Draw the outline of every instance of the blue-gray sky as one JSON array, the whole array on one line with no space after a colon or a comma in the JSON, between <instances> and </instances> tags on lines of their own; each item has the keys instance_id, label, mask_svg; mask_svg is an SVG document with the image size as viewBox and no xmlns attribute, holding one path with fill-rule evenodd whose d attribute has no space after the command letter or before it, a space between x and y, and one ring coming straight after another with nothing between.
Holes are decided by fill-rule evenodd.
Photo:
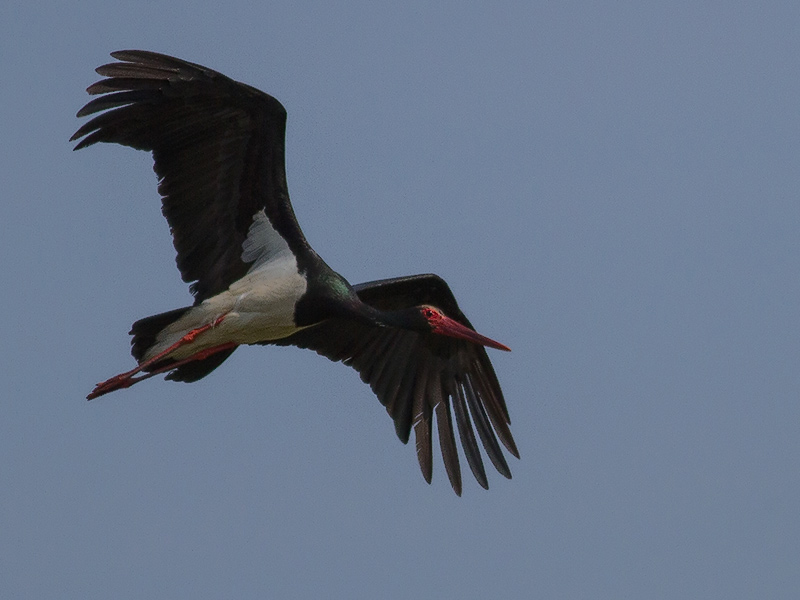
<instances>
[{"instance_id":1,"label":"blue-gray sky","mask_svg":"<svg viewBox=\"0 0 800 600\"><path fill-rule=\"evenodd\" d=\"M32 3L13 0L0 5L0 229L0 372L0 596L7 598L346 598L794 598L800 588L800 201L800 5L796 2L725 2L393 3ZM154 49L209 66L279 97L288 110L287 167L292 200L307 237L321 255L352 282L432 271L447 279L476 329L514 348L511 354L491 352L507 400L523 460L512 462L513 481L492 473L488 493L469 479L461 499L453 495L439 460L429 487L419 474L413 448L397 441L390 418L354 371L298 349L247 348L201 382L189 385L153 380L87 404L84 398L95 383L132 366L127 332L133 320L189 303L188 291L179 278L148 155L104 144L74 154L68 141L97 66L115 49Z\"/></svg>"}]
</instances>

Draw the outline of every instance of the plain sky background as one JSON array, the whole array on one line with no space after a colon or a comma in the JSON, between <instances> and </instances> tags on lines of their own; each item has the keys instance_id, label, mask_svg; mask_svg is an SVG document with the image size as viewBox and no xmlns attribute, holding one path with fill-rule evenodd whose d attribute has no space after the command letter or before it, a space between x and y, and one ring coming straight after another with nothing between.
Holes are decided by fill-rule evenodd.
<instances>
[{"instance_id":1,"label":"plain sky background","mask_svg":"<svg viewBox=\"0 0 800 600\"><path fill-rule=\"evenodd\" d=\"M800 2L740 1L455 3L451 2L5 2L0 5L0 374L0 598L181 598L798 598L800 579ZM82 123L74 116L110 51L130 48L156 50L201 63L277 96L288 109L287 170L294 208L312 246L351 282L425 272L443 275L478 330L511 346L513 353L490 352L508 403L522 460L512 460L513 481L491 472L488 493L467 477L462 499L452 493L438 455L431 487L419 474L413 447L401 445L384 410L354 371L303 350L255 347L240 350L208 379L190 385L154 380L89 403L83 399L95 383L133 366L127 330L138 318L187 304L147 154L106 144L73 154L68 138Z\"/></svg>"}]
</instances>

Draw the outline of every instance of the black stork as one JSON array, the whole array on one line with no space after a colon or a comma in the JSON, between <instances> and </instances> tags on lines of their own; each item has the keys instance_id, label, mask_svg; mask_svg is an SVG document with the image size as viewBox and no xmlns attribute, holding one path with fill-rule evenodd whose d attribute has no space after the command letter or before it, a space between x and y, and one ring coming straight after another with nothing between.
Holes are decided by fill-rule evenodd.
<instances>
[{"instance_id":1,"label":"black stork","mask_svg":"<svg viewBox=\"0 0 800 600\"><path fill-rule=\"evenodd\" d=\"M119 51L111 54L117 61L95 69L104 78L87 89L90 95L100 95L78 111L79 118L102 111L73 134L76 150L102 141L152 152L163 212L169 224L177 254L176 264L194 296L194 305L141 319L132 325L132 354L138 366L97 385L87 398L92 399L165 372L168 380L194 382L212 372L241 344L295 345L353 367L370 386L393 420L398 437L406 444L413 426L419 465L428 484L432 476L432 424L435 418L445 468L454 491L460 495L462 486L452 412L467 461L480 486L489 488L474 430L496 470L509 479L511 474L497 438L514 457L520 457L509 428L510 419L500 387L484 346L509 351L507 347L475 332L446 283L436 275L418 275L352 285L331 269L308 244L297 222L288 195L284 164L286 111L277 99L202 66L148 51Z\"/></svg>"}]
</instances>

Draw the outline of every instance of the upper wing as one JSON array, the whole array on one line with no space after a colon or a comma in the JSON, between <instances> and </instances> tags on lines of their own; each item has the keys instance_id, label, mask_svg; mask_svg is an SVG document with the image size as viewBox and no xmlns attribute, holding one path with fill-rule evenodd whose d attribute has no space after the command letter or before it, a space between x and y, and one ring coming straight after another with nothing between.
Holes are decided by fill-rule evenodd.
<instances>
[{"instance_id":1,"label":"upper wing","mask_svg":"<svg viewBox=\"0 0 800 600\"><path fill-rule=\"evenodd\" d=\"M497 439L515 456L519 455L509 427L510 420L501 389L484 347L454 338L334 319L330 319L273 343L309 348L334 361L342 361L359 372L363 381L369 384L394 421L398 437L406 443L413 423L420 466L426 480L430 483L432 474L432 420L435 413L443 460L451 483L457 494L461 494L461 478L453 425L453 411L464 453L474 475L483 488L489 488L473 424L488 456L499 472L510 479L511 474ZM382 310L397 310L423 304L435 306L448 316L471 328L471 324L460 310L447 284L436 275L419 275L359 284L354 289L362 301Z\"/></svg>"},{"instance_id":2,"label":"upper wing","mask_svg":"<svg viewBox=\"0 0 800 600\"><path fill-rule=\"evenodd\" d=\"M113 142L153 152L165 217L169 223L177 253L176 261L184 281L190 282L197 303L222 291L245 274L253 262L264 260L290 249L297 255L300 246L307 246L290 204L284 169L284 142L286 110L275 98L205 67L156 53L141 51L119 51L111 54L119 61L99 67L96 71L105 78L86 89L91 95L104 94L79 110L78 117L106 111L83 125L70 140L81 139L75 150L100 142Z\"/></svg>"}]
</instances>

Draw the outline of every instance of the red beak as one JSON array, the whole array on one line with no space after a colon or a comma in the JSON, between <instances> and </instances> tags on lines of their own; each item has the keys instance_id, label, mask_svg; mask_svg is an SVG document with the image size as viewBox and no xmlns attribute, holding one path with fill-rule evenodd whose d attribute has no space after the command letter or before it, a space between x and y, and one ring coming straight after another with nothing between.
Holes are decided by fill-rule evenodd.
<instances>
[{"instance_id":1,"label":"red beak","mask_svg":"<svg viewBox=\"0 0 800 600\"><path fill-rule=\"evenodd\" d=\"M480 334L456 321L440 313L435 318L428 321L431 323L433 333L464 340L481 345L505 351L512 351L509 347Z\"/></svg>"}]
</instances>

